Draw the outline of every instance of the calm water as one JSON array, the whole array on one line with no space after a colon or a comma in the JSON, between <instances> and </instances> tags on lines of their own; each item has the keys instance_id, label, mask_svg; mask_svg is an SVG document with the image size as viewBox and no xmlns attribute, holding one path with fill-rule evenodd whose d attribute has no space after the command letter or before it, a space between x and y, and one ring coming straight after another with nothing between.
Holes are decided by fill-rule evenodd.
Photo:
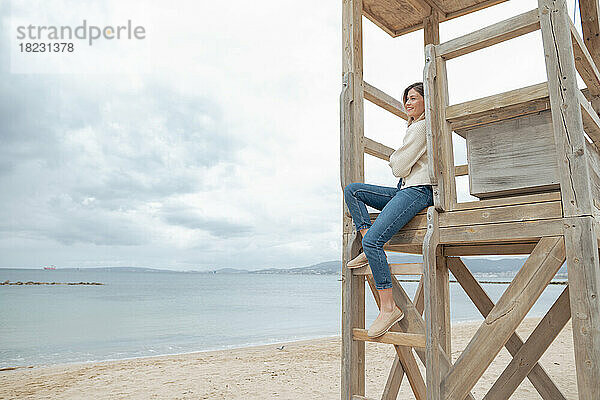
<instances>
[{"instance_id":1,"label":"calm water","mask_svg":"<svg viewBox=\"0 0 600 400\"><path fill-rule=\"evenodd\" d=\"M0 269L0 281L44 281L67 282L92 281L106 283L102 286L0 286L0 367L116 359L228 348L329 336L340 335L341 283L335 275L198 274L177 272L72 271L16 270ZM451 284L451 316L453 321L481 320L480 315L457 284ZM550 285L529 315L540 317L565 287ZM506 285L483 285L494 301L499 298ZM377 310L370 294L367 298L367 325L377 316ZM417 283L404 283L405 290L412 296L417 288Z\"/></svg>"}]
</instances>

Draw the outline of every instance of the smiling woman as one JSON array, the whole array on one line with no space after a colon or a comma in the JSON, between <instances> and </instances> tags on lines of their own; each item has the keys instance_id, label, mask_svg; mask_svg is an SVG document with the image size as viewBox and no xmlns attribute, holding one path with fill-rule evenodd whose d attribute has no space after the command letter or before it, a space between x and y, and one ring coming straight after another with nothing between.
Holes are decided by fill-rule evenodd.
<instances>
[{"instance_id":1,"label":"smiling woman","mask_svg":"<svg viewBox=\"0 0 600 400\"><path fill-rule=\"evenodd\" d=\"M401 147L391 155L389 164L394 175L400 178L396 188L379 186L358 182L347 185L344 190L344 197L357 231L361 232L363 252L348 263L348 268L357 268L369 264L381 302L380 313L367 332L369 337L377 337L382 335L404 315L396 305L392 295L392 281L389 267L383 245L421 210L433 204L433 196L431 183L429 179L424 111L423 83L417 82L407 87L404 91L403 99L408 119L408 127ZM372 224L366 205L382 211Z\"/></svg>"}]
</instances>

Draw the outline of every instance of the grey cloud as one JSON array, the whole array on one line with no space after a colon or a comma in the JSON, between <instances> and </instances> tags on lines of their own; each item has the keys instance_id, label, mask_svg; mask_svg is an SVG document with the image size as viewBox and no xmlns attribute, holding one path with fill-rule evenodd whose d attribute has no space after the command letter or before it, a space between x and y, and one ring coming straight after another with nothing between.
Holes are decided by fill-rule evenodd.
<instances>
[{"instance_id":1,"label":"grey cloud","mask_svg":"<svg viewBox=\"0 0 600 400\"><path fill-rule=\"evenodd\" d=\"M163 220L169 224L182 226L191 229L201 230L207 232L216 237L223 238L241 237L245 236L254 230L251 226L229 221L224 219L203 216L190 209L178 209L171 207L162 210L161 215Z\"/></svg>"}]
</instances>

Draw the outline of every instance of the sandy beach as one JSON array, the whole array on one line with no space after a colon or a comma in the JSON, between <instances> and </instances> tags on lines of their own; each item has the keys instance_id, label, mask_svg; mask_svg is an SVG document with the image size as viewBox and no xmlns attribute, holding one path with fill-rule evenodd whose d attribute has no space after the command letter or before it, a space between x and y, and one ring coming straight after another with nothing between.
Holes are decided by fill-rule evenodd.
<instances>
[{"instance_id":1,"label":"sandy beach","mask_svg":"<svg viewBox=\"0 0 600 400\"><path fill-rule=\"evenodd\" d=\"M299 398L326 399L339 399L340 383L340 355L341 341L339 337L333 337L236 349L102 362L22 368L0 372L0 399L295 399ZM541 359L542 365L567 398L575 398L577 393L571 327L569 322ZM391 345L367 343L366 368L366 396L379 398L395 354ZM492 364L473 391L476 399L483 396L511 358L506 350L502 350L496 361ZM458 357L480 323L463 323L453 325L453 360ZM540 399L538 394L526 378L512 397L516 399ZM539 319L526 319L517 332L524 338L533 330ZM414 399L406 378L402 383L399 399Z\"/></svg>"}]
</instances>

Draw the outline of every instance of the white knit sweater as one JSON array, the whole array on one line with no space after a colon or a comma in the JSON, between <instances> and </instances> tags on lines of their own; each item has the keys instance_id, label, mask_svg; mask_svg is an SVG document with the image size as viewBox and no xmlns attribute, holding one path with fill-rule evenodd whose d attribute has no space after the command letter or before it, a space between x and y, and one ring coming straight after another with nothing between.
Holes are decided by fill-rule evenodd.
<instances>
[{"instance_id":1,"label":"white knit sweater","mask_svg":"<svg viewBox=\"0 0 600 400\"><path fill-rule=\"evenodd\" d=\"M393 175L403 179L403 187L422 185L431 185L428 168L427 146L426 135L426 124L424 118L413 123L408 127L404 137L402 146L391 154L389 164L392 169Z\"/></svg>"}]
</instances>

